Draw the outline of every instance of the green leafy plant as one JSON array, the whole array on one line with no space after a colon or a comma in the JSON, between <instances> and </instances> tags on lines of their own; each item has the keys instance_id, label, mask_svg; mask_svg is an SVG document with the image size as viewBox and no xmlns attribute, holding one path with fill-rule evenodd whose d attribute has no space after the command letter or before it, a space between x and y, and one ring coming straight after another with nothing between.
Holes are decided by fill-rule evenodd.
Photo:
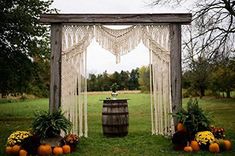
<instances>
[{"instance_id":1,"label":"green leafy plant","mask_svg":"<svg viewBox=\"0 0 235 156\"><path fill-rule=\"evenodd\" d=\"M207 114L199 107L197 99L194 100L190 99L187 104L187 109L181 109L178 113L174 114L173 115L177 117L179 122L182 122L184 126L187 130L189 132L192 134L196 134L199 131L205 131L210 129L210 126L211 120Z\"/></svg>"},{"instance_id":2,"label":"green leafy plant","mask_svg":"<svg viewBox=\"0 0 235 156\"><path fill-rule=\"evenodd\" d=\"M33 129L33 132L41 138L46 138L55 137L60 135L61 131L63 131L67 134L70 131L72 124L68 119L67 120L61 110L59 110L52 113L51 113L44 111L40 112L35 114L36 118L34 120L32 125Z\"/></svg>"}]
</instances>

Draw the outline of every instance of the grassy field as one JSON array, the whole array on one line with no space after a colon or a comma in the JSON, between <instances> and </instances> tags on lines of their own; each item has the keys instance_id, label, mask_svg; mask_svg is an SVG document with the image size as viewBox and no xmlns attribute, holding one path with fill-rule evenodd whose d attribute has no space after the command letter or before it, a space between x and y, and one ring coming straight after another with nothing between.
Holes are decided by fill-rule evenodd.
<instances>
[{"instance_id":1,"label":"grassy field","mask_svg":"<svg viewBox=\"0 0 235 156\"><path fill-rule=\"evenodd\" d=\"M176 156L191 155L186 153L173 151L170 139L160 136L152 136L151 133L149 94L127 94L119 95L119 97L124 97L130 99L128 102L129 104L129 133L127 137L121 138L109 138L103 137L102 132L101 119L102 103L99 99L103 99L110 95L104 94L90 94L88 97L88 111L89 133L89 138L82 138L76 153L70 154L73 155L91 156L114 155L134 155L140 156L147 155L152 156L154 155L159 156L163 155L165 156L172 155ZM0 112L1 110L0 119L0 156L5 155L3 153L7 137L15 130L26 130L30 128L31 123L34 111L48 110L48 99L38 99L36 100L30 100L21 102L3 103L0 102ZM212 114L215 121L215 125L224 127L228 138L235 144L235 99L221 99L205 98L199 101L200 106ZM226 155L231 156L235 155L235 146L231 152L224 152L217 155ZM201 151L193 155L215 155L208 152ZM188 99L183 99L184 107Z\"/></svg>"}]
</instances>

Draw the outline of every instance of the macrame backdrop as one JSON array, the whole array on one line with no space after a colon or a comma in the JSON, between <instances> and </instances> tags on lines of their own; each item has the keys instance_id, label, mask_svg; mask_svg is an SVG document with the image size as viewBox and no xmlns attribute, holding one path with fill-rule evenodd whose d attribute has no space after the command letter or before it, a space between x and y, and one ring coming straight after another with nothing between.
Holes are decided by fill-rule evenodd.
<instances>
[{"instance_id":1,"label":"macrame backdrop","mask_svg":"<svg viewBox=\"0 0 235 156\"><path fill-rule=\"evenodd\" d=\"M72 133L87 137L88 132L87 117L87 84L86 80L87 76L86 69L86 59L87 48L94 37L100 46L112 53L116 56L116 62L119 63L122 55L126 54L138 46L141 42L149 49L150 57L150 85L151 107L152 134L168 135L172 135L174 131L173 117L169 114L172 113L171 96L170 71L170 62L169 39L169 25L136 25L123 29L113 29L100 25L87 26L83 25L63 25L62 42L62 89L61 106L66 116L73 124Z\"/></svg>"}]
</instances>

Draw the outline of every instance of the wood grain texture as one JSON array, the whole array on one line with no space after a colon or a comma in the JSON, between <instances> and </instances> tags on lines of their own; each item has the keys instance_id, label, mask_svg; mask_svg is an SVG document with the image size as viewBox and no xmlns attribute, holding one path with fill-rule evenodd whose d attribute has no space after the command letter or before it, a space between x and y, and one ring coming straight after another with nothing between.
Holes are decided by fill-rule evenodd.
<instances>
[{"instance_id":1,"label":"wood grain texture","mask_svg":"<svg viewBox=\"0 0 235 156\"><path fill-rule=\"evenodd\" d=\"M173 23L190 24L192 19L192 14L190 13L159 13L157 14L42 14L40 18L40 22L45 24L58 23L71 23L92 24L110 24L115 25L119 24L124 25L132 24L147 23Z\"/></svg>"},{"instance_id":2,"label":"wood grain texture","mask_svg":"<svg viewBox=\"0 0 235 156\"><path fill-rule=\"evenodd\" d=\"M61 105L61 60L62 42L62 25L60 24L52 24L51 27L51 48L50 69L50 76L51 74L50 81L50 93L49 106L50 112L56 111Z\"/></svg>"},{"instance_id":3,"label":"wood grain texture","mask_svg":"<svg viewBox=\"0 0 235 156\"><path fill-rule=\"evenodd\" d=\"M102 121L103 133L105 136L112 137L122 137L127 135L128 134L129 116L128 109L128 105L127 100L104 100L103 102L102 117Z\"/></svg>"},{"instance_id":4,"label":"wood grain texture","mask_svg":"<svg viewBox=\"0 0 235 156\"><path fill-rule=\"evenodd\" d=\"M182 95L181 80L182 76L181 57L181 25L177 24L171 24L170 27L170 48L171 54L170 52L171 70L171 91L172 109L173 113L175 113L179 111L181 109L182 105ZM176 126L177 122L176 118L174 118L174 119L174 123Z\"/></svg>"}]
</instances>

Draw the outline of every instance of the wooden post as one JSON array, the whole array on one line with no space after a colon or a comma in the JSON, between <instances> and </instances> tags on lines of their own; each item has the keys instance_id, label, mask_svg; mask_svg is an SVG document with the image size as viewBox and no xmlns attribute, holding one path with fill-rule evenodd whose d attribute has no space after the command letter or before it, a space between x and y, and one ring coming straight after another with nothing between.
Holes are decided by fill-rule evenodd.
<instances>
[{"instance_id":1,"label":"wooden post","mask_svg":"<svg viewBox=\"0 0 235 156\"><path fill-rule=\"evenodd\" d=\"M56 111L61 105L61 62L62 44L62 24L54 24L54 22L51 26L51 48L50 69L50 93L49 108L50 112Z\"/></svg>"},{"instance_id":2,"label":"wooden post","mask_svg":"<svg viewBox=\"0 0 235 156\"><path fill-rule=\"evenodd\" d=\"M171 91L172 109L173 113L175 113L179 111L181 109L182 105L182 95L181 80L182 76L181 57L181 25L179 24L171 24L170 27L170 52L171 74ZM174 118L174 124L176 125L178 121L176 120L178 119Z\"/></svg>"}]
</instances>

